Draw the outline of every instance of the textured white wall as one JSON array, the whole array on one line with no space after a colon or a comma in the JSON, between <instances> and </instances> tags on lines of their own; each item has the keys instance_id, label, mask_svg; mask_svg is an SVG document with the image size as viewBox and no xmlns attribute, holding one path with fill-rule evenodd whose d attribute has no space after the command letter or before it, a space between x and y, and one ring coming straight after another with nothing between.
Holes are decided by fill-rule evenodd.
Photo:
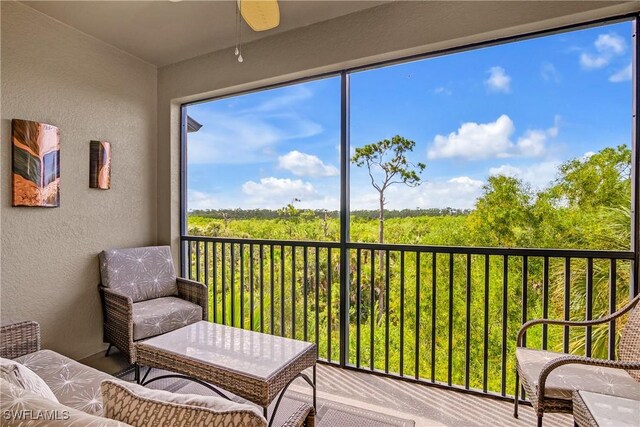
<instances>
[{"instance_id":1,"label":"textured white wall","mask_svg":"<svg viewBox=\"0 0 640 427\"><path fill-rule=\"evenodd\" d=\"M18 3L3 1L1 5L1 170L1 221L2 239L0 316L3 324L28 319L40 321L44 346L76 358L87 356L103 349L101 325L102 314L96 285L99 281L97 255L103 248L153 244L156 240L156 113L157 70L150 65ZM45 122L59 127L61 131L61 207L52 209L11 207L11 160L10 121L13 117ZM111 141L113 150L112 189L105 191L89 188L89 142L92 138Z\"/></svg>"},{"instance_id":2,"label":"textured white wall","mask_svg":"<svg viewBox=\"0 0 640 427\"><path fill-rule=\"evenodd\" d=\"M227 94L314 75L406 56L449 48L597 19L640 10L640 2L580 1L461 1L395 2L262 39L243 46L244 63L240 64L235 59L231 48L159 68L158 75L158 170L163 172L158 174L158 240L172 245L177 260L179 238L179 158L179 103Z\"/></svg>"}]
</instances>

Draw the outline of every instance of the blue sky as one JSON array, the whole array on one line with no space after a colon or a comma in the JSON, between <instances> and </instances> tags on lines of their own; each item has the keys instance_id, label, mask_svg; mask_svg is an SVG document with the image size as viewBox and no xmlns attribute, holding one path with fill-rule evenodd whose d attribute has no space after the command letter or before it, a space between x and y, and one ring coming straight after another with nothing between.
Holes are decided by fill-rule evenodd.
<instances>
[{"instance_id":1,"label":"blue sky","mask_svg":"<svg viewBox=\"0 0 640 427\"><path fill-rule=\"evenodd\" d=\"M418 188L395 185L386 194L388 209L447 207L472 208L488 176L496 174L515 176L542 190L554 179L558 166L568 159L586 156L605 147L631 143L631 22L615 24L354 73L351 77L351 149L398 134L417 143L409 160L428 164ZM251 208L277 209L297 198L296 207L339 209L340 80L336 77L188 106L188 114L204 125L199 132L188 134L188 209ZM351 167L351 209L377 209L377 193L371 186L365 169Z\"/></svg>"}]
</instances>

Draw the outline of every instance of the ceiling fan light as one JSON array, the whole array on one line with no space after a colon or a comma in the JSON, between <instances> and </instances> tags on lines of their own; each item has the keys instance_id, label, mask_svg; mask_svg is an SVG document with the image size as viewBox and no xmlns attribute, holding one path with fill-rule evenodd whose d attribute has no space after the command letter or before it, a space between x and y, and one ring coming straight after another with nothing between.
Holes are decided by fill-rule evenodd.
<instances>
[{"instance_id":1,"label":"ceiling fan light","mask_svg":"<svg viewBox=\"0 0 640 427\"><path fill-rule=\"evenodd\" d=\"M277 0L238 0L241 15L247 24L256 32L269 30L277 27L280 22L280 17L279 6Z\"/></svg>"}]
</instances>

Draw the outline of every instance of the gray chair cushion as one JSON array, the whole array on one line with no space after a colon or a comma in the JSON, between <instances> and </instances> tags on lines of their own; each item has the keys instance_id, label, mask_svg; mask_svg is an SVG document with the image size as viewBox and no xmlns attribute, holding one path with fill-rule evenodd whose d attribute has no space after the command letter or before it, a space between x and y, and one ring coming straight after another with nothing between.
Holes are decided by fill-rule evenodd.
<instances>
[{"instance_id":1,"label":"gray chair cushion","mask_svg":"<svg viewBox=\"0 0 640 427\"><path fill-rule=\"evenodd\" d=\"M102 285L118 293L129 297L135 302L143 301L155 298L177 295L176 277L172 259L172 255L169 246L159 246L157 247L147 247L123 249L115 249L103 251L99 255Z\"/></svg>"},{"instance_id":2,"label":"gray chair cushion","mask_svg":"<svg viewBox=\"0 0 640 427\"><path fill-rule=\"evenodd\" d=\"M572 400L572 394L574 390L580 390L598 393L614 395L627 398L640 400L640 383L634 380L625 370L621 369L574 364L567 364L559 367L552 371L546 380L544 396L557 399ZM546 363L556 358L566 356L566 354L525 348L516 348L516 356L526 381L537 389L538 385L539 374Z\"/></svg>"},{"instance_id":3,"label":"gray chair cushion","mask_svg":"<svg viewBox=\"0 0 640 427\"><path fill-rule=\"evenodd\" d=\"M113 377L107 374L82 364L51 350L41 350L15 359L33 371L44 380L51 389L60 403L75 409L94 415L102 416L102 400L100 386L101 381L105 379L113 379Z\"/></svg>"},{"instance_id":4,"label":"gray chair cushion","mask_svg":"<svg viewBox=\"0 0 640 427\"><path fill-rule=\"evenodd\" d=\"M133 326L134 340L138 340L166 333L174 330L202 320L202 307L196 304L174 297L165 297L139 302L133 304Z\"/></svg>"}]
</instances>

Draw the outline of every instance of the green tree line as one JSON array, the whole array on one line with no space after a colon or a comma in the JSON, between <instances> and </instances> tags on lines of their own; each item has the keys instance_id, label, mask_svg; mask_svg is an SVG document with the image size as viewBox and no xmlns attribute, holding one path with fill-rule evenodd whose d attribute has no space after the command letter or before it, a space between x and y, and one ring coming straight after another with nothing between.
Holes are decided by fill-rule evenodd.
<instances>
[{"instance_id":1,"label":"green tree line","mask_svg":"<svg viewBox=\"0 0 640 427\"><path fill-rule=\"evenodd\" d=\"M234 209L196 209L189 211L189 216L215 219L231 221L245 219L276 219L280 217L279 210L263 209L245 209L238 208ZM448 207L446 208L426 208L404 209L397 210L391 209L385 209L384 214L386 218L397 218L418 217L463 216L471 213L471 209L461 209ZM351 218L358 219L377 219L379 215L378 210L352 210L350 213ZM315 209L306 210L312 213L315 218L323 218L325 214L334 219L339 218L339 211L335 210Z\"/></svg>"}]
</instances>

